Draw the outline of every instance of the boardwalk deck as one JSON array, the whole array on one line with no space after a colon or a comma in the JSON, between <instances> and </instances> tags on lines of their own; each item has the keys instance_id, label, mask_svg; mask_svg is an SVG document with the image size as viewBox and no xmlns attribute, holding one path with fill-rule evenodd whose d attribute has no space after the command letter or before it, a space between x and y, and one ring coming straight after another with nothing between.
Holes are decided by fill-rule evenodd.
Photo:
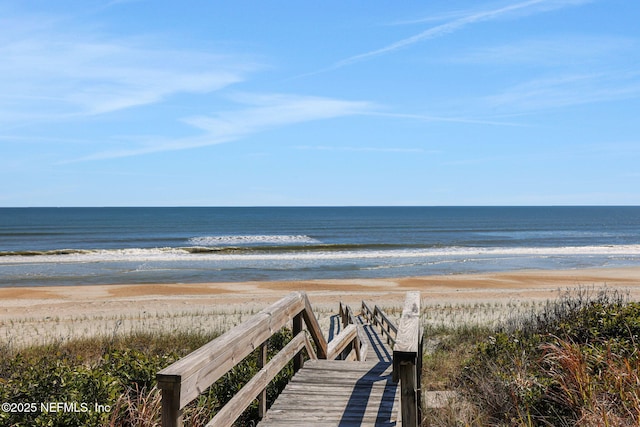
<instances>
[{"instance_id":1,"label":"boardwalk deck","mask_svg":"<svg viewBox=\"0 0 640 427\"><path fill-rule=\"evenodd\" d=\"M357 316L357 319L363 326L364 331L369 343L368 359L371 360L379 360L377 361L392 363L393 351L384 338L379 333L374 326L364 321L362 316Z\"/></svg>"},{"instance_id":2,"label":"boardwalk deck","mask_svg":"<svg viewBox=\"0 0 640 427\"><path fill-rule=\"evenodd\" d=\"M261 427L288 426L338 426L342 427L361 426L374 426L383 427L400 425L398 418L400 413L398 385L392 381L392 351L373 326L365 322L360 315L355 320L362 325L369 344L368 361L312 360L305 362L304 366L292 379L268 411L265 418L257 425Z\"/></svg>"},{"instance_id":3,"label":"boardwalk deck","mask_svg":"<svg viewBox=\"0 0 640 427\"><path fill-rule=\"evenodd\" d=\"M294 426L396 426L399 412L397 385L392 382L392 364L388 362L371 361L359 362L314 360L306 362L304 367L292 379L269 410L266 416L258 425L259 427Z\"/></svg>"},{"instance_id":4,"label":"boardwalk deck","mask_svg":"<svg viewBox=\"0 0 640 427\"><path fill-rule=\"evenodd\" d=\"M422 337L419 320L420 297L418 292L408 292L399 325L395 325L377 305L373 311L363 300L361 315L356 315L350 307L340 304L340 314L333 317L329 343L325 339L305 292L294 292L271 305L244 322L157 373L158 385L162 392L162 427L183 427L183 408L252 352L258 351L259 371L216 413L206 426L231 427L246 408L258 398L260 427L281 426L390 426L419 427L421 392L419 384ZM266 405L266 387L289 362L293 361L295 375L267 411ZM288 324L292 324L293 338L276 354L266 361L268 338ZM304 362L303 353L310 359ZM394 343L393 351L387 343Z\"/></svg>"}]
</instances>

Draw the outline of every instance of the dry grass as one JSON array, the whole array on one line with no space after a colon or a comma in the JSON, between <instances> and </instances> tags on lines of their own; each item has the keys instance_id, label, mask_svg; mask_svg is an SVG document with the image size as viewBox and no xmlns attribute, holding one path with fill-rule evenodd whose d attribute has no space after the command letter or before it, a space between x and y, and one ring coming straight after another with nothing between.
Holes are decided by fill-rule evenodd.
<instances>
[{"instance_id":1,"label":"dry grass","mask_svg":"<svg viewBox=\"0 0 640 427\"><path fill-rule=\"evenodd\" d=\"M556 387L552 397L567 407L576 408L577 425L628 426L640 424L640 360L636 357L626 357L614 353L609 345L605 349L589 346L585 347L565 340L560 340L555 344L548 344L543 346L545 366Z\"/></svg>"},{"instance_id":2,"label":"dry grass","mask_svg":"<svg viewBox=\"0 0 640 427\"><path fill-rule=\"evenodd\" d=\"M606 291L597 293L583 290L572 295L565 295L528 318L517 318L479 342L471 358L459 373L458 390L474 403L476 416L485 425L550 426L629 426L640 424L640 357L636 344L640 331L640 303L626 303L624 296Z\"/></svg>"}]
</instances>

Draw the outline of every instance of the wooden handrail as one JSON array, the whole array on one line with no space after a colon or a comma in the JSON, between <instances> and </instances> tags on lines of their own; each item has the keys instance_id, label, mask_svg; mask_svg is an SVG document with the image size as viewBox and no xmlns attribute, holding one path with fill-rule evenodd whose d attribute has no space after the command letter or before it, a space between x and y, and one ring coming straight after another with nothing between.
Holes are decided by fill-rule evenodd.
<instances>
[{"instance_id":1,"label":"wooden handrail","mask_svg":"<svg viewBox=\"0 0 640 427\"><path fill-rule=\"evenodd\" d=\"M402 314L400 319L395 343L393 351L393 380L400 383L402 422L403 427L409 426L417 427L421 421L421 387L420 380L422 357L422 345L423 329L420 322L420 292L407 292Z\"/></svg>"},{"instance_id":2,"label":"wooden handrail","mask_svg":"<svg viewBox=\"0 0 640 427\"><path fill-rule=\"evenodd\" d=\"M365 300L362 300L361 307L362 305L362 313L365 318L370 322L373 322L373 311L366 302Z\"/></svg>"},{"instance_id":3,"label":"wooden handrail","mask_svg":"<svg viewBox=\"0 0 640 427\"><path fill-rule=\"evenodd\" d=\"M310 358L314 356L309 340L298 337L302 331L302 320L306 325L307 329L316 346L318 358L326 359L328 347L305 292L294 292L266 308L254 316L161 371L157 374L158 386L162 391L162 427L182 427L182 411L184 407L257 348L262 346L271 336L289 323L293 321L294 344L288 345L256 374L260 378L245 385L246 392L239 393L240 397L232 399L231 410L225 407L221 410L225 415L215 425L229 426L236 420L231 418L241 406L243 411L258 394L264 395L262 391L268 382L263 383L284 360L294 359L294 369L302 366L301 349L306 348Z\"/></svg>"},{"instance_id":4,"label":"wooden handrail","mask_svg":"<svg viewBox=\"0 0 640 427\"><path fill-rule=\"evenodd\" d=\"M329 360L332 360L340 356L347 348L351 344L355 342L356 346L360 343L357 343L358 338L357 329L356 325L350 324L341 331L328 345L327 355Z\"/></svg>"},{"instance_id":5,"label":"wooden handrail","mask_svg":"<svg viewBox=\"0 0 640 427\"><path fill-rule=\"evenodd\" d=\"M260 402L259 413L262 418L266 410L266 387L290 360L294 360L294 372L303 366L302 349L313 359L335 359L351 349L346 359L365 360L368 345L361 327L349 306L340 306L341 314L348 324L329 345L324 337L306 294L302 292L293 292L242 323L157 373L158 386L162 391L162 427L182 427L182 412L184 407L240 362L256 348L261 348L258 363L259 371L215 416L207 426L231 426L257 396ZM267 363L266 358L266 340L291 321L294 338ZM307 335L302 330L303 321L316 347L315 352Z\"/></svg>"},{"instance_id":6,"label":"wooden handrail","mask_svg":"<svg viewBox=\"0 0 640 427\"><path fill-rule=\"evenodd\" d=\"M381 308L377 304L372 311L370 307L363 299L362 304L362 311L364 316L372 323L376 326L379 326L383 337L387 335L387 343L393 346L395 343L398 328L395 324Z\"/></svg>"},{"instance_id":7,"label":"wooden handrail","mask_svg":"<svg viewBox=\"0 0 640 427\"><path fill-rule=\"evenodd\" d=\"M244 386L240 389L237 393L214 417L206 426L231 426L255 397L269 384L294 356L304 349L309 352L310 358L315 359L315 355L306 334L298 334L275 356Z\"/></svg>"},{"instance_id":8,"label":"wooden handrail","mask_svg":"<svg viewBox=\"0 0 640 427\"><path fill-rule=\"evenodd\" d=\"M356 326L358 342L353 346L355 351L355 360L363 361L366 360L369 348L369 342L366 336L363 325L356 318L350 306L340 302L340 314L342 321L343 327L347 328L347 325L354 325Z\"/></svg>"}]
</instances>

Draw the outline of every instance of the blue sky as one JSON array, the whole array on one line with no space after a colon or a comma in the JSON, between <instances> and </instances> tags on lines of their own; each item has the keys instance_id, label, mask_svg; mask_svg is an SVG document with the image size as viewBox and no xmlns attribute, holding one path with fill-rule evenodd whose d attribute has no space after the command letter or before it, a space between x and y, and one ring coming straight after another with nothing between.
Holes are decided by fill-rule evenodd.
<instances>
[{"instance_id":1,"label":"blue sky","mask_svg":"<svg viewBox=\"0 0 640 427\"><path fill-rule=\"evenodd\" d=\"M625 0L325 1L156 1L130 0L34 1L0 1L0 206L81 206L500 205L640 204L640 2Z\"/></svg>"}]
</instances>

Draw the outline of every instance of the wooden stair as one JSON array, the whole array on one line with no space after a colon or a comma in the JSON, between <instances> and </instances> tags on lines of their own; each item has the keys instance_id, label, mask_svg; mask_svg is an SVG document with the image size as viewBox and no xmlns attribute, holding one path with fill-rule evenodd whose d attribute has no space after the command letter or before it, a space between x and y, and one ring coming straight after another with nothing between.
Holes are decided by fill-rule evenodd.
<instances>
[{"instance_id":1,"label":"wooden stair","mask_svg":"<svg viewBox=\"0 0 640 427\"><path fill-rule=\"evenodd\" d=\"M369 345L367 361L315 360L306 361L303 368L297 372L267 412L265 418L257 425L261 427L292 426L338 426L342 427L361 426L399 426L399 401L398 384L392 381L392 350L372 325L366 322L361 315L354 319L362 328Z\"/></svg>"}]
</instances>

